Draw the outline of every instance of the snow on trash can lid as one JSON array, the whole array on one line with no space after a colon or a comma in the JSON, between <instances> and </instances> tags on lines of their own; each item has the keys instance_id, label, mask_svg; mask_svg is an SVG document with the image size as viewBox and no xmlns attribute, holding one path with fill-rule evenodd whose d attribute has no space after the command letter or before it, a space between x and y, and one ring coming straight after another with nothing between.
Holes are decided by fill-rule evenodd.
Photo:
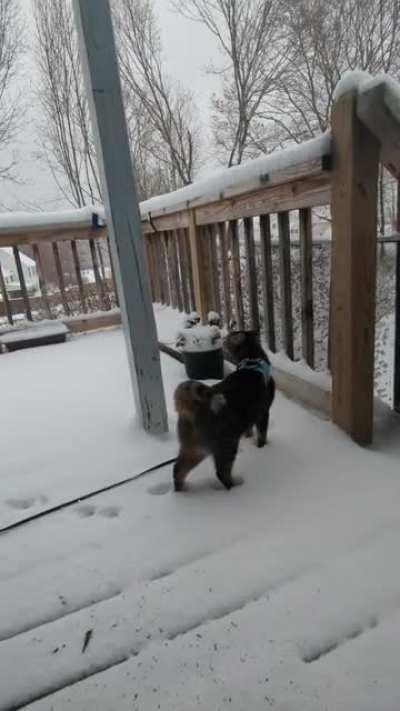
<instances>
[{"instance_id":1,"label":"snow on trash can lid","mask_svg":"<svg viewBox=\"0 0 400 711\"><path fill-rule=\"evenodd\" d=\"M220 329L215 326L197 326L190 328L182 328L177 335L177 347L186 352L206 352L212 350L218 350L222 348L222 339Z\"/></svg>"}]
</instances>

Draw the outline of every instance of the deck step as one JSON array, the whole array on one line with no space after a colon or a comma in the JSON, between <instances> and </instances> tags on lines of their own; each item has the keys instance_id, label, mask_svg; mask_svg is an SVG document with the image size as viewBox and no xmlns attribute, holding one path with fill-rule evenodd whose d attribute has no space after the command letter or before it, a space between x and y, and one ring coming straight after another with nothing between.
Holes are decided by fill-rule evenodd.
<instances>
[{"instance_id":1,"label":"deck step","mask_svg":"<svg viewBox=\"0 0 400 711\"><path fill-rule=\"evenodd\" d=\"M61 321L52 321L49 320L36 323L20 328L16 327L0 332L0 349L8 352L45 345L50 345L60 343L64 343L69 330L67 326Z\"/></svg>"}]
</instances>

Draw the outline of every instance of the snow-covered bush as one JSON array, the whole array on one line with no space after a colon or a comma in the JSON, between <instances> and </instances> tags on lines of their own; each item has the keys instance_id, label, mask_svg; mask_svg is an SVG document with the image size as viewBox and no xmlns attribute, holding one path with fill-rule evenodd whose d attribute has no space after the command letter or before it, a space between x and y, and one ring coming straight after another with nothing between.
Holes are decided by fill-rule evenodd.
<instances>
[{"instance_id":1,"label":"snow-covered bush","mask_svg":"<svg viewBox=\"0 0 400 711\"><path fill-rule=\"evenodd\" d=\"M201 320L200 317L196 311L194 311L184 317L183 326L186 330L187 329L191 328L199 324Z\"/></svg>"},{"instance_id":2,"label":"snow-covered bush","mask_svg":"<svg viewBox=\"0 0 400 711\"><path fill-rule=\"evenodd\" d=\"M221 328L222 319L221 318L220 314L219 314L215 311L210 311L207 318L209 326L217 326L215 327Z\"/></svg>"},{"instance_id":3,"label":"snow-covered bush","mask_svg":"<svg viewBox=\"0 0 400 711\"><path fill-rule=\"evenodd\" d=\"M176 347L185 352L204 352L212 350L217 350L222 348L222 338L220 329L216 326L192 326L189 328L183 328L177 335Z\"/></svg>"}]
</instances>

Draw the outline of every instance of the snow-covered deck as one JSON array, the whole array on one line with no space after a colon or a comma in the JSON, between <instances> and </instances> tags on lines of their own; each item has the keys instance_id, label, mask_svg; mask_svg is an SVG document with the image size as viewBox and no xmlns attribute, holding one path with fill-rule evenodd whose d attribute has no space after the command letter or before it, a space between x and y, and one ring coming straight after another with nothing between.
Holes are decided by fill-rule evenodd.
<instances>
[{"instance_id":1,"label":"snow-covered deck","mask_svg":"<svg viewBox=\"0 0 400 711\"><path fill-rule=\"evenodd\" d=\"M400 539L400 443L398 426L379 436L375 449L361 450L330 424L279 395L273 411L269 446L262 451L243 441L235 469L245 482L228 494L217 487L209 461L193 475L185 495L171 492L171 467L0 536L1 580L0 632L0 709L99 711L257 710L306 711L396 711L400 694L398 651L400 632L400 573L397 561ZM173 434L163 440L144 436L135 425L122 333L118 329L76 338L67 344L1 356L0 389L9 406L0 410L2 492L0 513L2 525L126 476L174 455L177 446ZM163 370L170 409L173 388L184 376L180 364L163 355ZM161 320L164 340L170 328Z\"/></svg>"}]
</instances>

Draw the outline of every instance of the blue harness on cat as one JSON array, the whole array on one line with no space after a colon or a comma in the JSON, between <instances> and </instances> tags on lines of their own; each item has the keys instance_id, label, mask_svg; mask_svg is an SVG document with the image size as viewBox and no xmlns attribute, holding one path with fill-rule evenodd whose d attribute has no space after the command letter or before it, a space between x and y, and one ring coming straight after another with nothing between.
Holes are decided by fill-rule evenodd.
<instances>
[{"instance_id":1,"label":"blue harness on cat","mask_svg":"<svg viewBox=\"0 0 400 711\"><path fill-rule=\"evenodd\" d=\"M272 367L270 363L263 359L245 359L239 363L237 370L246 370L258 373L260 373L264 378L267 385L272 375Z\"/></svg>"}]
</instances>

